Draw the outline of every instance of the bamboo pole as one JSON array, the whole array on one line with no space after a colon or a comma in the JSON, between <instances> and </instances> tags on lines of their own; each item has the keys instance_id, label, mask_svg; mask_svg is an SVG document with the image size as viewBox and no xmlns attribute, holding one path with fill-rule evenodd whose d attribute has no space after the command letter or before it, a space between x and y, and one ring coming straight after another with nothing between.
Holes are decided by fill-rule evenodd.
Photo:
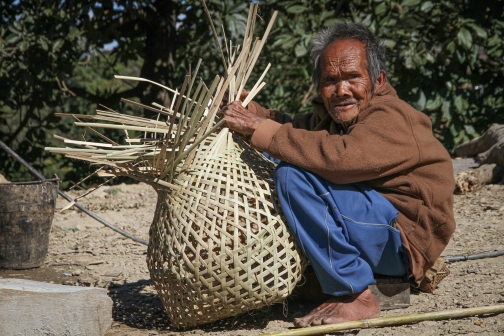
<instances>
[{"instance_id":1,"label":"bamboo pole","mask_svg":"<svg viewBox=\"0 0 504 336\"><path fill-rule=\"evenodd\" d=\"M276 332L265 334L259 336L291 336L298 335L302 336L309 335L315 335L347 330L354 329L399 325L430 320L442 320L446 319L466 317L485 314L497 314L504 313L504 305L497 305L493 306L481 307L462 309L457 309L435 312L412 314L386 317L346 322L341 323L296 329Z\"/></svg>"}]
</instances>

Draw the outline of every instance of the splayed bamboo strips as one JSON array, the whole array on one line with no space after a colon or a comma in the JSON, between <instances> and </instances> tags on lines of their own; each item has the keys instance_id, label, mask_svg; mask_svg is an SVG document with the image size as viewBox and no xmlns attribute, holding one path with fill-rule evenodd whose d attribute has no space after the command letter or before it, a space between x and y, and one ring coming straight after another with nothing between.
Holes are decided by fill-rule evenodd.
<instances>
[{"instance_id":1,"label":"splayed bamboo strips","mask_svg":"<svg viewBox=\"0 0 504 336\"><path fill-rule=\"evenodd\" d=\"M239 92L241 92L244 88L252 70L254 67L257 60L259 54L264 46L264 45L278 14L278 11L275 11L273 14L272 18L271 18L262 38L257 53L254 57L252 62L249 67L249 69L246 76L245 77L241 82L241 84L239 88Z\"/></svg>"},{"instance_id":2,"label":"splayed bamboo strips","mask_svg":"<svg viewBox=\"0 0 504 336\"><path fill-rule=\"evenodd\" d=\"M207 92L214 92L217 88L218 93L222 85L223 80L224 79L217 76L216 77L209 91ZM189 129L190 130L189 135L194 135L196 132L195 124L192 124ZM203 122L203 124L200 128L197 135L196 134L196 139L204 132L204 128L205 122ZM182 149L183 147L184 149L188 142L188 138L187 136L181 144ZM207 93L207 97L205 97L205 105L207 105L209 101L210 97ZM168 169L164 169L166 170L159 177L164 178L168 172ZM190 162L192 159L194 154L189 154L188 159ZM210 122L211 118L211 116L207 116L206 121L205 119L206 122ZM171 163L171 167L175 167L176 165L172 164L176 161L176 158L173 159L175 160ZM222 100L222 96L220 99Z\"/></svg>"},{"instance_id":3,"label":"splayed bamboo strips","mask_svg":"<svg viewBox=\"0 0 504 336\"><path fill-rule=\"evenodd\" d=\"M406 324L430 320L440 320L465 317L487 314L497 314L504 313L504 305L494 305L496 306L481 307L462 309L456 309L436 312L422 313L398 316L394 316L347 322L296 329L263 334L260 336L292 336L297 335L301 336L325 334L352 329L360 329L365 328L389 326Z\"/></svg>"}]
</instances>

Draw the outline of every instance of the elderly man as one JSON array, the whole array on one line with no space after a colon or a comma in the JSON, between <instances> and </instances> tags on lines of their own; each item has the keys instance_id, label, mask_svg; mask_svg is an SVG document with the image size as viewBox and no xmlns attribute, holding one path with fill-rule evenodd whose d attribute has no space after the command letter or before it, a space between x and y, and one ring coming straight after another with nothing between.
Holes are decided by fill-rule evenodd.
<instances>
[{"instance_id":1,"label":"elderly man","mask_svg":"<svg viewBox=\"0 0 504 336\"><path fill-rule=\"evenodd\" d=\"M324 292L334 296L303 318L294 320L295 325L300 327L341 322L380 316L380 305L367 287L374 281L374 274L403 277L419 284L428 268L432 266L447 244L455 228L453 212L453 171L449 155L440 142L433 136L430 119L400 99L386 78L385 55L378 38L362 25L346 23L334 25L322 31L315 37L311 52L313 64L313 82L318 87L319 97L315 99L315 112L291 118L274 110L268 110L253 102L245 109L236 101L223 108L222 113L229 127L238 132L250 135L252 146L281 161L274 175L281 205L293 234L309 259Z\"/></svg>"}]
</instances>

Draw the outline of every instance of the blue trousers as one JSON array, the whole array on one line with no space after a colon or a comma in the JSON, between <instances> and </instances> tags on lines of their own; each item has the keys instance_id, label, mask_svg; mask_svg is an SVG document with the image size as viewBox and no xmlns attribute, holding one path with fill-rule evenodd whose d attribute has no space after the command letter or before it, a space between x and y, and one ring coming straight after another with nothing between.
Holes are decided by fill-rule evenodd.
<instances>
[{"instance_id":1,"label":"blue trousers","mask_svg":"<svg viewBox=\"0 0 504 336\"><path fill-rule=\"evenodd\" d=\"M310 261L324 293L336 296L361 292L374 282L374 274L390 276L407 276L409 263L403 249L399 231L390 224L399 214L392 204L376 191L362 183L342 185L334 184L302 168L283 162L277 166L274 177L281 206L293 235Z\"/></svg>"}]
</instances>

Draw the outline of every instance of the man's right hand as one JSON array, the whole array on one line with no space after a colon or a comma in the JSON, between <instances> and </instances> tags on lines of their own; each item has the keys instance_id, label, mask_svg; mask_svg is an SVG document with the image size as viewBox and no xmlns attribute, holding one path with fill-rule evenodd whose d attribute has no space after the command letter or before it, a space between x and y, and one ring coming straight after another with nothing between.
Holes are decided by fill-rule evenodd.
<instances>
[{"instance_id":1,"label":"man's right hand","mask_svg":"<svg viewBox=\"0 0 504 336\"><path fill-rule=\"evenodd\" d=\"M261 123L266 120L266 118L260 117L255 114L242 106L240 101L236 101L221 109L219 113L226 121L226 125L232 130L245 135L251 135L259 125Z\"/></svg>"},{"instance_id":2,"label":"man's right hand","mask_svg":"<svg viewBox=\"0 0 504 336\"><path fill-rule=\"evenodd\" d=\"M223 109L229 102L228 97L229 99L229 91L227 90L219 106L220 109ZM239 100L243 102L246 99L250 92L244 89L243 89L240 95ZM236 97L236 93L235 91L235 95ZM237 96L236 98L238 98Z\"/></svg>"}]
</instances>

